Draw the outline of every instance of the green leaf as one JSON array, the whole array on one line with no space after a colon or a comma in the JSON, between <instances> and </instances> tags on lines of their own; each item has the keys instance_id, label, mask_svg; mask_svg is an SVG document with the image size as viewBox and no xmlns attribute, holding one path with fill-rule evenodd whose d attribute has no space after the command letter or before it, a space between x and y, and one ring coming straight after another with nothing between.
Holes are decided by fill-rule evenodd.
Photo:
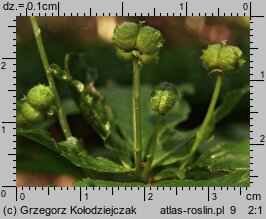
<instances>
[{"instance_id":1,"label":"green leaf","mask_svg":"<svg viewBox=\"0 0 266 219\"><path fill-rule=\"evenodd\" d=\"M249 93L249 84L247 84L242 87L243 88L236 89L227 93L224 97L222 102L215 110L207 129L205 136L205 141L213 140L214 138L214 132L216 124L220 122L223 119L229 114L232 112L232 111L237 105L243 97Z\"/></svg>"},{"instance_id":2,"label":"green leaf","mask_svg":"<svg viewBox=\"0 0 266 219\"><path fill-rule=\"evenodd\" d=\"M80 111L75 102L72 98L68 98L63 100L62 99L62 104L65 111L65 114L68 115L75 115L80 114Z\"/></svg>"},{"instance_id":3,"label":"green leaf","mask_svg":"<svg viewBox=\"0 0 266 219\"><path fill-rule=\"evenodd\" d=\"M205 140L211 139L213 133L215 129L216 124L218 123L229 114L230 114L232 110L236 107L239 102L245 95L249 93L249 84L247 84L242 87L243 88L237 89L236 89L227 93L224 97L222 102L215 110L207 129L205 136Z\"/></svg>"},{"instance_id":4,"label":"green leaf","mask_svg":"<svg viewBox=\"0 0 266 219\"><path fill-rule=\"evenodd\" d=\"M196 165L202 168L204 167L210 170L228 170L232 169L234 170L249 169L250 158L249 147L249 140L246 140L242 142L237 144L220 144L212 147L206 152L202 154L201 155L198 159L194 165Z\"/></svg>"},{"instance_id":5,"label":"green leaf","mask_svg":"<svg viewBox=\"0 0 266 219\"><path fill-rule=\"evenodd\" d=\"M79 178L84 176L83 170L73 165L64 158L56 154L54 154L58 156L45 155L41 154L43 155L37 157L35 156L18 156L16 160L17 160L17 162L16 171L21 172L33 172L49 174L49 175L54 174L66 174ZM38 145L34 145L37 146L38 148Z\"/></svg>"},{"instance_id":6,"label":"green leaf","mask_svg":"<svg viewBox=\"0 0 266 219\"><path fill-rule=\"evenodd\" d=\"M171 180L167 180L154 183L150 186L159 187L248 187L250 184L249 178L250 179L248 170L238 170L240 171L235 171L228 174L224 176L218 177L213 178L205 180L189 180L191 179L181 180L175 179Z\"/></svg>"},{"instance_id":7,"label":"green leaf","mask_svg":"<svg viewBox=\"0 0 266 219\"><path fill-rule=\"evenodd\" d=\"M183 170L181 170L177 168L171 167L172 168L167 168L162 170L156 174L153 178L153 181L159 181L169 179L173 179L177 178L180 179L184 179L185 177L185 171Z\"/></svg>"},{"instance_id":8,"label":"green leaf","mask_svg":"<svg viewBox=\"0 0 266 219\"><path fill-rule=\"evenodd\" d=\"M29 139L42 145L47 147L52 150L57 151L57 146L55 141L52 137L50 133L44 130L38 129L29 129L17 128L16 133L17 131L17 135L19 135Z\"/></svg>"},{"instance_id":9,"label":"green leaf","mask_svg":"<svg viewBox=\"0 0 266 219\"><path fill-rule=\"evenodd\" d=\"M106 98L106 102L112 109L114 116L114 121L120 128L122 134L128 143L132 151L133 145L133 136L132 103L132 87L124 87L117 85L110 85L99 90ZM141 87L142 121L143 152L145 152L153 132L157 114L150 109L149 102L149 98L152 88L146 85ZM180 92L180 103L175 106L168 114L164 116L161 127L163 127L160 132L163 132L165 129L174 127L187 119L190 112L190 108L187 102L184 100L183 95L185 93L189 93L193 92L193 88L188 85L181 85L177 87Z\"/></svg>"},{"instance_id":10,"label":"green leaf","mask_svg":"<svg viewBox=\"0 0 266 219\"><path fill-rule=\"evenodd\" d=\"M97 73L96 69L92 67L88 64L91 57L86 54L68 54L65 58L65 68L71 73L72 77L79 80L71 80L67 82L72 93L72 95L84 118L85 118L96 131L104 141L106 147L115 153L123 165L129 168L132 167L132 163L133 149L130 141L128 137L127 139L127 134L126 130L118 126L113 120L113 113L110 108L105 102L105 98L94 86L94 82L97 77ZM121 97L125 95L119 92L118 96L114 96L114 98ZM129 113L130 112L125 112L125 115ZM84 87L84 90L79 88ZM122 116L124 114L119 114Z\"/></svg>"},{"instance_id":11,"label":"green leaf","mask_svg":"<svg viewBox=\"0 0 266 219\"><path fill-rule=\"evenodd\" d=\"M80 82L76 80L74 81L68 82L72 95L84 118L95 130L100 136L103 140L105 140L109 137L111 133L112 121L112 113L109 107L104 103L104 99L102 95L97 91L95 87L92 85L89 87ZM84 87L84 89L80 89L80 87ZM75 82L77 83L72 83Z\"/></svg>"},{"instance_id":12,"label":"green leaf","mask_svg":"<svg viewBox=\"0 0 266 219\"><path fill-rule=\"evenodd\" d=\"M98 70L94 67L90 66L88 63L88 54L84 53L77 53L79 54L73 53L69 53L65 55L65 67L71 72L71 76L76 79L84 83L84 84L88 84L97 80L98 76Z\"/></svg>"},{"instance_id":13,"label":"green leaf","mask_svg":"<svg viewBox=\"0 0 266 219\"><path fill-rule=\"evenodd\" d=\"M92 169L99 172L107 172L120 173L126 172L130 171L122 166L121 166L114 162L103 157L95 157L88 155L84 147L83 141L75 139L73 136L65 141L57 143L57 148L60 153L68 159L75 165L84 168L88 169Z\"/></svg>"},{"instance_id":14,"label":"green leaf","mask_svg":"<svg viewBox=\"0 0 266 219\"><path fill-rule=\"evenodd\" d=\"M107 86L99 89L100 91L106 99L106 103L109 105L112 110L114 118L114 122L120 127L121 134L126 140L129 144L133 145L133 137L132 139L133 134L132 123L133 125L132 115L133 117L132 110L132 104L131 89L128 87L121 87L117 85L107 85Z\"/></svg>"},{"instance_id":15,"label":"green leaf","mask_svg":"<svg viewBox=\"0 0 266 219\"><path fill-rule=\"evenodd\" d=\"M130 170L108 159L101 157L94 157L89 155L85 149L82 141L77 139L73 137L69 138L65 141L57 143L51 137L50 133L44 130L28 129L29 130L19 128L17 130L17 134L39 143L57 152L61 155L68 159L73 165L87 169L91 169L98 172L106 172L121 173L130 172Z\"/></svg>"},{"instance_id":16,"label":"green leaf","mask_svg":"<svg viewBox=\"0 0 266 219\"><path fill-rule=\"evenodd\" d=\"M87 178L84 179L80 181L75 183L74 186L79 187L144 187L145 185L145 184L138 182L120 182L112 181L98 180Z\"/></svg>"},{"instance_id":17,"label":"green leaf","mask_svg":"<svg viewBox=\"0 0 266 219\"><path fill-rule=\"evenodd\" d=\"M216 123L220 122L223 118L227 116L237 105L243 96L247 95L249 92L249 84L247 84L242 87L242 88L234 90L230 92L229 92L224 96L222 104L217 107L215 111L215 117Z\"/></svg>"},{"instance_id":18,"label":"green leaf","mask_svg":"<svg viewBox=\"0 0 266 219\"><path fill-rule=\"evenodd\" d=\"M184 131L179 131L175 129L165 129L164 132L160 133L159 137L158 138L156 149L152 166L154 167L157 166L163 166L172 164L185 159L190 149L190 147L195 137L196 131L198 130Z\"/></svg>"},{"instance_id":19,"label":"green leaf","mask_svg":"<svg viewBox=\"0 0 266 219\"><path fill-rule=\"evenodd\" d=\"M180 132L179 130L169 129L162 129L162 133L160 133L159 138L157 144L153 166L167 165L172 164L178 161L184 160L188 152L195 137L198 128L194 128L196 129L186 132ZM215 111L214 117L212 118L205 136L205 140L210 139L212 135L215 128L216 123L217 123L222 119L229 114L241 99L241 98L249 92L249 87L245 85L245 86L240 89L235 90L227 94L224 98L223 102ZM184 119L186 119L185 116L189 114L189 108L187 108L187 113L184 113Z\"/></svg>"},{"instance_id":20,"label":"green leaf","mask_svg":"<svg viewBox=\"0 0 266 219\"><path fill-rule=\"evenodd\" d=\"M111 151L118 157L120 161L124 166L128 168L132 168L133 164L132 163L133 149L129 143L127 142L125 138L118 133L117 134L119 127L116 127L116 130L112 132L110 137L104 142L105 147ZM120 133L122 132L120 131L119 131Z\"/></svg>"}]
</instances>

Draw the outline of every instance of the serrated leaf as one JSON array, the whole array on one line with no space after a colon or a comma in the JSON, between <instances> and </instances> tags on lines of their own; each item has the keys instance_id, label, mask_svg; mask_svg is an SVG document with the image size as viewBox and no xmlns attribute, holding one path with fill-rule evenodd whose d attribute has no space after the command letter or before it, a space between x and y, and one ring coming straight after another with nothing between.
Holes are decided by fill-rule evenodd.
<instances>
[{"instance_id":1,"label":"serrated leaf","mask_svg":"<svg viewBox=\"0 0 266 219\"><path fill-rule=\"evenodd\" d=\"M87 178L84 179L80 181L75 183L74 186L79 187L144 187L145 185L145 184L138 182L120 182L112 181L98 180Z\"/></svg>"},{"instance_id":2,"label":"serrated leaf","mask_svg":"<svg viewBox=\"0 0 266 219\"><path fill-rule=\"evenodd\" d=\"M220 144L212 147L206 152L202 154L201 155L198 159L194 165L196 165L202 168L204 167L210 170L225 170L234 169L232 170L241 169L249 169L250 158L249 157L249 140L246 140L242 142L237 144Z\"/></svg>"},{"instance_id":3,"label":"serrated leaf","mask_svg":"<svg viewBox=\"0 0 266 219\"><path fill-rule=\"evenodd\" d=\"M84 145L82 141L72 137L62 142L57 143L57 149L60 153L62 155L68 159L75 165L83 168L90 169L100 172L107 172L120 173L126 172L130 171L122 166L121 166L114 162L103 157L95 157L88 155L84 147Z\"/></svg>"},{"instance_id":4,"label":"serrated leaf","mask_svg":"<svg viewBox=\"0 0 266 219\"><path fill-rule=\"evenodd\" d=\"M16 129L17 135L18 135L22 136L40 144L47 147L52 150L57 151L56 147L56 143L54 139L52 137L50 133L44 130L38 129L28 129L18 128Z\"/></svg>"},{"instance_id":5,"label":"serrated leaf","mask_svg":"<svg viewBox=\"0 0 266 219\"><path fill-rule=\"evenodd\" d=\"M98 172L104 172L121 173L130 172L130 169L124 167L108 159L101 157L94 157L89 155L85 149L82 141L77 139L73 137L69 138L65 141L63 141L58 143L54 141L51 137L50 133L44 130L28 129L29 130L19 128L17 130L17 134L25 137L49 148L57 152L61 155L68 159L73 165L87 169L91 169Z\"/></svg>"},{"instance_id":6,"label":"serrated leaf","mask_svg":"<svg viewBox=\"0 0 266 219\"><path fill-rule=\"evenodd\" d=\"M112 119L112 114L110 109L104 102L103 96L94 90L96 88L89 87L79 82L81 86L84 86L84 89L80 89L71 82L68 82L69 88L76 103L82 114L84 118L95 130L100 136L103 140L105 140L109 137L111 133Z\"/></svg>"},{"instance_id":7,"label":"serrated leaf","mask_svg":"<svg viewBox=\"0 0 266 219\"><path fill-rule=\"evenodd\" d=\"M172 180L167 180L159 182L154 183L150 186L159 187L248 187L250 183L249 178L250 180L249 174L249 170L238 170L240 171L235 171L223 176L219 177L217 177L205 180L192 180L188 179L184 180L180 180L176 179Z\"/></svg>"}]
</instances>

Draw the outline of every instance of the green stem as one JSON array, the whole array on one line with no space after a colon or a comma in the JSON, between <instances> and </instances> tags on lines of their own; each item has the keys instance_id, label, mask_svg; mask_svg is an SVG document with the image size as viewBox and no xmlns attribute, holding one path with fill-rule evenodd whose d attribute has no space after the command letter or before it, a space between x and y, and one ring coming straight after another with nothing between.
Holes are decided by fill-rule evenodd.
<instances>
[{"instance_id":1,"label":"green stem","mask_svg":"<svg viewBox=\"0 0 266 219\"><path fill-rule=\"evenodd\" d=\"M217 100L218 99L222 84L223 80L223 76L222 74L218 74L214 90L212 97L207 113L201 126L199 131L197 133L196 138L191 148L187 158L186 158L182 164L181 163L180 169L183 170L189 162L192 157L198 148L205 135L210 121L213 115L213 114Z\"/></svg>"},{"instance_id":2,"label":"green stem","mask_svg":"<svg viewBox=\"0 0 266 219\"><path fill-rule=\"evenodd\" d=\"M140 77L141 67L138 62L138 58L134 58L133 63L133 118L134 138L135 159L135 167L137 175L140 175L141 171L142 159L142 137L141 116L141 109L140 88Z\"/></svg>"},{"instance_id":3,"label":"green stem","mask_svg":"<svg viewBox=\"0 0 266 219\"><path fill-rule=\"evenodd\" d=\"M41 30L36 19L33 15L30 19L34 34L35 38L38 48L41 59L47 78L49 84L54 96L58 111L58 118L63 132L65 136L65 138L68 138L72 136L67 120L65 114L61 101L56 88L52 73L51 72L50 67L46 53L44 47L41 35Z\"/></svg>"},{"instance_id":4,"label":"green stem","mask_svg":"<svg viewBox=\"0 0 266 219\"><path fill-rule=\"evenodd\" d=\"M160 114L158 114L156 121L155 127L151 140L149 144L148 151L146 156L147 160L147 162L146 166L143 171L142 176L143 181L147 181L151 170L152 168L152 164L154 157L155 150L156 146L157 138L160 126L161 118L162 120L162 115Z\"/></svg>"}]
</instances>

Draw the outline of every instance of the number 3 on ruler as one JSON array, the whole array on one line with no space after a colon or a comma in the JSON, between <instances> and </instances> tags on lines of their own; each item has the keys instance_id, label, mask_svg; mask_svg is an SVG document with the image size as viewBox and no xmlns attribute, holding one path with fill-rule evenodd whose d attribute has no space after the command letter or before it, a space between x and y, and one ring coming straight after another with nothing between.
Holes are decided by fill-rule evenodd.
<instances>
[{"instance_id":1,"label":"number 3 on ruler","mask_svg":"<svg viewBox=\"0 0 266 219\"><path fill-rule=\"evenodd\" d=\"M212 195L211 199L215 201L216 199L217 201L217 193L212 193Z\"/></svg>"}]
</instances>

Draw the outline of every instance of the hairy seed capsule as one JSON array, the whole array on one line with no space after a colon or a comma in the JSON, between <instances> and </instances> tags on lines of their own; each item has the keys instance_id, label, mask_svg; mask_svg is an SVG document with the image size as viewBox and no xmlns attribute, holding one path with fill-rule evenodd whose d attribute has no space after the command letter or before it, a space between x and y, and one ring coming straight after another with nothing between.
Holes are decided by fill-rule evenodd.
<instances>
[{"instance_id":1,"label":"hairy seed capsule","mask_svg":"<svg viewBox=\"0 0 266 219\"><path fill-rule=\"evenodd\" d=\"M158 112L163 115L170 111L171 109L176 103L178 99L178 92L176 87L174 84L166 82L161 82L160 84L155 87L151 94L149 101L150 105L153 110Z\"/></svg>"},{"instance_id":2,"label":"hairy seed capsule","mask_svg":"<svg viewBox=\"0 0 266 219\"><path fill-rule=\"evenodd\" d=\"M126 52L118 48L116 50L116 54L121 60L126 61L131 61L133 59L133 55L132 52Z\"/></svg>"},{"instance_id":3,"label":"hairy seed capsule","mask_svg":"<svg viewBox=\"0 0 266 219\"><path fill-rule=\"evenodd\" d=\"M139 25L135 23L131 22L125 22L115 28L114 31L113 37L113 41L116 47L127 52L128 52L134 49L135 48L136 40L138 35L139 29Z\"/></svg>"},{"instance_id":4,"label":"hairy seed capsule","mask_svg":"<svg viewBox=\"0 0 266 219\"><path fill-rule=\"evenodd\" d=\"M21 112L22 105L21 103L17 103L16 108L16 124L18 127L23 126L25 122L26 122L24 117L23 116Z\"/></svg>"},{"instance_id":5,"label":"hairy seed capsule","mask_svg":"<svg viewBox=\"0 0 266 219\"><path fill-rule=\"evenodd\" d=\"M233 46L223 46L220 51L219 58L219 64L221 68L224 72L231 72L239 70L244 64L245 62L242 51L237 47Z\"/></svg>"},{"instance_id":6,"label":"hairy seed capsule","mask_svg":"<svg viewBox=\"0 0 266 219\"><path fill-rule=\"evenodd\" d=\"M143 54L139 56L139 59L142 64L145 64L154 63L158 62L159 58L159 54L158 52L152 55L149 55Z\"/></svg>"},{"instance_id":7,"label":"hairy seed capsule","mask_svg":"<svg viewBox=\"0 0 266 219\"><path fill-rule=\"evenodd\" d=\"M161 32L152 27L148 26L143 26L145 27L141 27L138 34L136 44L136 49L138 49L142 54L151 55L156 53L160 50L164 43L164 41Z\"/></svg>"},{"instance_id":8,"label":"hairy seed capsule","mask_svg":"<svg viewBox=\"0 0 266 219\"><path fill-rule=\"evenodd\" d=\"M39 111L34 108L29 104L26 101L22 103L21 108L21 113L24 119L28 122L29 122L33 123L42 121L44 118L44 113L40 111Z\"/></svg>"},{"instance_id":9,"label":"hairy seed capsule","mask_svg":"<svg viewBox=\"0 0 266 219\"><path fill-rule=\"evenodd\" d=\"M49 86L46 86L41 84L35 86L29 90L26 97L26 101L34 108L37 110L41 111L45 111L49 108L53 101L54 97L51 90Z\"/></svg>"},{"instance_id":10,"label":"hairy seed capsule","mask_svg":"<svg viewBox=\"0 0 266 219\"><path fill-rule=\"evenodd\" d=\"M209 71L212 72L228 73L232 72L237 71L243 66L245 62L242 51L237 47L228 45L227 46L225 42L220 43L222 44L213 44L208 46L207 49L203 50L203 54L201 57L203 64L204 68Z\"/></svg>"}]
</instances>

